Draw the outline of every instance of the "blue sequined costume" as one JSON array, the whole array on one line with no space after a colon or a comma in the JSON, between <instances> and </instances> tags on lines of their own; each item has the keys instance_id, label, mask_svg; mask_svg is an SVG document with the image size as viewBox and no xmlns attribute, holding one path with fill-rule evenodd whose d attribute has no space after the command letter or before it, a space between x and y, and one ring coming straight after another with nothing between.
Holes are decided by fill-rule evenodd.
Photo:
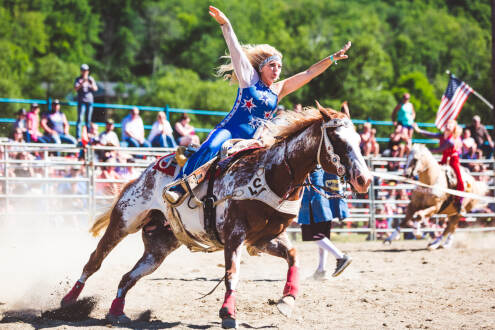
<instances>
[{"instance_id":1,"label":"blue sequined costume","mask_svg":"<svg viewBox=\"0 0 495 330\"><path fill-rule=\"evenodd\" d=\"M255 131L261 124L263 120L271 119L277 104L277 95L272 91L260 80L254 85L246 88L239 88L237 98L232 110L216 127L210 134L207 139L201 146L199 150L188 160L183 173L187 175L214 157L218 152L225 141L234 138L248 139L253 138Z\"/></svg>"},{"instance_id":2,"label":"blue sequined costume","mask_svg":"<svg viewBox=\"0 0 495 330\"><path fill-rule=\"evenodd\" d=\"M190 158L179 176L188 175L196 169L217 155L223 143L227 140L235 138L246 139L252 139L257 129L262 123L262 121L271 119L277 106L278 100L278 96L267 86L261 80L258 73L254 68L243 51L229 23L222 25L222 26L222 31L231 55L234 71L239 82L239 87L237 97L233 107L229 114L220 122L203 143L197 152Z\"/></svg>"}]
</instances>

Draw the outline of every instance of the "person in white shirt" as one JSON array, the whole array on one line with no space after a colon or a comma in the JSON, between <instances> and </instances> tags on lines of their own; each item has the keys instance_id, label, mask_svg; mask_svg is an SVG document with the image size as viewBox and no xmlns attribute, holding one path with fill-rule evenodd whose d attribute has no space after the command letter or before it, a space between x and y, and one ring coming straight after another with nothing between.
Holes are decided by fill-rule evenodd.
<instances>
[{"instance_id":1,"label":"person in white shirt","mask_svg":"<svg viewBox=\"0 0 495 330\"><path fill-rule=\"evenodd\" d=\"M123 120L121 124L122 128L122 141L129 147L150 147L150 143L145 139L144 134L144 125L142 119L139 114L139 109L136 107L129 111L131 112Z\"/></svg>"},{"instance_id":2,"label":"person in white shirt","mask_svg":"<svg viewBox=\"0 0 495 330\"><path fill-rule=\"evenodd\" d=\"M99 141L102 145L107 146L113 146L118 147L120 146L120 142L118 137L114 130L114 120L110 118L106 120L106 124L105 131L100 134L99 137Z\"/></svg>"},{"instance_id":3,"label":"person in white shirt","mask_svg":"<svg viewBox=\"0 0 495 330\"><path fill-rule=\"evenodd\" d=\"M173 130L168 120L167 121L165 112L161 111L157 114L157 120L154 122L147 140L151 145L153 147L159 147L176 148L177 145L173 137Z\"/></svg>"}]
</instances>

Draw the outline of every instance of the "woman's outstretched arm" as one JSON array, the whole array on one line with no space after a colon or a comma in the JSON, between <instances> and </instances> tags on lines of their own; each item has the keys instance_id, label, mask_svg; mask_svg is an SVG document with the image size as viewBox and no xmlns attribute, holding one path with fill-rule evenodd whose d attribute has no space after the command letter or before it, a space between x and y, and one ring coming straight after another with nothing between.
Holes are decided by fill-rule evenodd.
<instances>
[{"instance_id":1,"label":"woman's outstretched arm","mask_svg":"<svg viewBox=\"0 0 495 330\"><path fill-rule=\"evenodd\" d=\"M349 57L345 54L351 46L350 40L341 50L330 56L329 56L314 64L308 69L284 80L276 84L280 91L278 97L279 95L279 100L285 96L295 91L303 86L309 82L314 78L322 73L333 63L338 60L346 59Z\"/></svg>"},{"instance_id":2,"label":"woman's outstretched arm","mask_svg":"<svg viewBox=\"0 0 495 330\"><path fill-rule=\"evenodd\" d=\"M254 69L246 55L243 51L241 46L228 19L225 14L218 9L210 5L209 9L209 13L221 26L223 35L228 47L235 73L238 79L240 88L248 87L254 84L258 78L258 77Z\"/></svg>"}]
</instances>

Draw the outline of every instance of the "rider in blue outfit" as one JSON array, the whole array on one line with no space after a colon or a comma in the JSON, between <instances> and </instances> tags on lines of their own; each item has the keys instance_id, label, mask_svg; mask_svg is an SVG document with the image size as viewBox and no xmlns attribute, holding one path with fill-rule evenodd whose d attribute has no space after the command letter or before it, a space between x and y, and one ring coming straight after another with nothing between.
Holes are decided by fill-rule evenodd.
<instances>
[{"instance_id":1,"label":"rider in blue outfit","mask_svg":"<svg viewBox=\"0 0 495 330\"><path fill-rule=\"evenodd\" d=\"M307 70L281 81L277 82L282 66L282 54L270 45L241 46L227 17L217 8L210 6L209 13L220 25L230 53L231 64L219 67L219 72L239 83L238 95L231 111L215 128L198 150L189 160L178 177L187 176L216 155L225 141L234 138L249 139L253 138L258 127L262 124L263 120L271 119L278 104L283 97L297 90L322 73L334 62L349 57L345 54L351 45L350 41L339 51L327 57L313 65ZM180 186L165 192L166 199L173 203L181 197L177 194L182 192Z\"/></svg>"},{"instance_id":2,"label":"rider in blue outfit","mask_svg":"<svg viewBox=\"0 0 495 330\"><path fill-rule=\"evenodd\" d=\"M201 146L199 150L189 159L182 173L188 175L205 163L216 156L222 145L226 141L230 139L252 139L258 127L262 124L263 120L271 119L275 109L276 111L278 96L259 79L254 85L243 88L239 88L236 101L233 108L230 112L215 128L210 134L207 139Z\"/></svg>"}]
</instances>

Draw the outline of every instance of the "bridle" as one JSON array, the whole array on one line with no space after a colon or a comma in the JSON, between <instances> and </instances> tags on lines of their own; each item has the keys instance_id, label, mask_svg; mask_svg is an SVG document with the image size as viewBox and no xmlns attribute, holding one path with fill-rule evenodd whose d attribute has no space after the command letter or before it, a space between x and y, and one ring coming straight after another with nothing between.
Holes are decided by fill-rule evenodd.
<instances>
[{"instance_id":1,"label":"bridle","mask_svg":"<svg viewBox=\"0 0 495 330\"><path fill-rule=\"evenodd\" d=\"M337 174L340 178L345 175L345 168L340 161L340 157L334 151L334 149L326 131L327 128L333 127L333 128L342 126L346 127L352 125L352 123L349 119L345 118L341 119L337 118L334 118L322 124L321 129L322 133L322 137L321 137L317 155L317 159L318 165L322 166L321 163L321 152L323 145L325 148L332 164L334 165L337 170Z\"/></svg>"}]
</instances>

